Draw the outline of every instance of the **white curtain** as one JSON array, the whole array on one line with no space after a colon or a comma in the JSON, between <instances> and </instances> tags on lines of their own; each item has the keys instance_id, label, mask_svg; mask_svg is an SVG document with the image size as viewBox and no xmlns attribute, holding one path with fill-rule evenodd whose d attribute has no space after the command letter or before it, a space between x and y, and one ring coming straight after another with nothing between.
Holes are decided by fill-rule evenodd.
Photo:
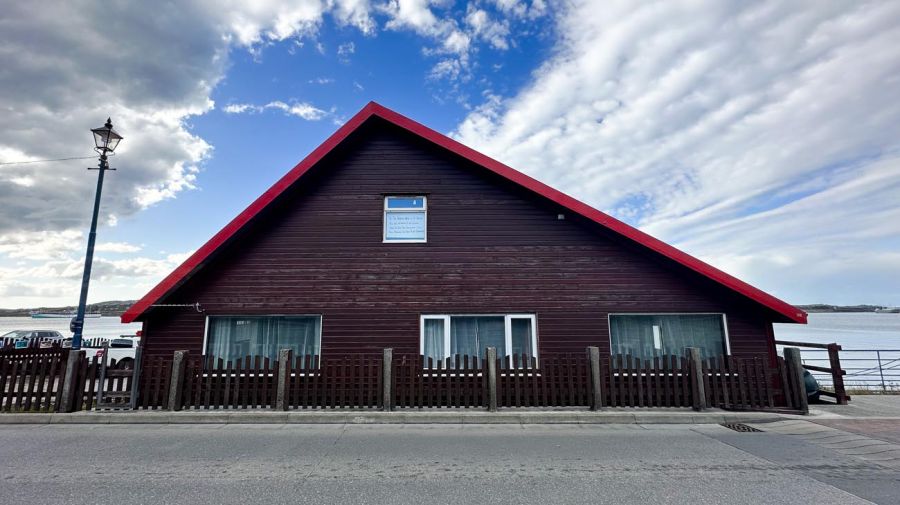
<instances>
[{"instance_id":1,"label":"white curtain","mask_svg":"<svg viewBox=\"0 0 900 505\"><path fill-rule=\"evenodd\" d=\"M207 341L207 355L233 361L249 356L269 357L272 361L276 359L280 349L291 349L295 356L310 355L318 355L320 351L321 331L319 316L211 316L209 320L209 331Z\"/></svg>"},{"instance_id":2,"label":"white curtain","mask_svg":"<svg viewBox=\"0 0 900 505\"><path fill-rule=\"evenodd\" d=\"M477 356L483 359L486 347L496 347L498 356L506 356L504 316L452 316L451 321L451 356L457 354L461 355Z\"/></svg>"},{"instance_id":3,"label":"white curtain","mask_svg":"<svg viewBox=\"0 0 900 505\"><path fill-rule=\"evenodd\" d=\"M444 358L444 319L438 319L434 318L430 319L424 319L424 347L423 349L424 361L423 365L427 367L429 358L433 359L432 363L435 367L438 361Z\"/></svg>"},{"instance_id":4,"label":"white curtain","mask_svg":"<svg viewBox=\"0 0 900 505\"><path fill-rule=\"evenodd\" d=\"M227 318L210 317L206 350L207 355L227 360L231 354L230 350L232 345L232 330L234 327L234 323Z\"/></svg>"},{"instance_id":5,"label":"white curtain","mask_svg":"<svg viewBox=\"0 0 900 505\"><path fill-rule=\"evenodd\" d=\"M514 356L518 356L520 360L523 354L529 357L534 356L532 345L533 340L531 319L519 318L511 318L511 342L512 348L510 353Z\"/></svg>"},{"instance_id":6,"label":"white curtain","mask_svg":"<svg viewBox=\"0 0 900 505\"><path fill-rule=\"evenodd\" d=\"M613 354L631 355L641 359L651 359L655 356L683 355L687 347L699 347L704 358L725 355L725 335L722 314L660 314L658 315L610 315L611 346ZM660 347L655 346L654 330L657 334Z\"/></svg>"}]
</instances>

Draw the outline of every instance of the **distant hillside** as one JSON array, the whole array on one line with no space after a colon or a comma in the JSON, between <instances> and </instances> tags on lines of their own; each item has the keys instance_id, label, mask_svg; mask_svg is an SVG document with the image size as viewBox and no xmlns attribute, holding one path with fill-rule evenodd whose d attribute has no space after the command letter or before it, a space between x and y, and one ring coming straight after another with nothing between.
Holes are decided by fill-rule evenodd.
<instances>
[{"instance_id":1,"label":"distant hillside","mask_svg":"<svg viewBox=\"0 0 900 505\"><path fill-rule=\"evenodd\" d=\"M797 307L807 312L813 313L830 312L870 312L883 311L890 308L884 306L864 305L843 306L823 304L812 304L810 305L797 305Z\"/></svg>"},{"instance_id":2,"label":"distant hillside","mask_svg":"<svg viewBox=\"0 0 900 505\"><path fill-rule=\"evenodd\" d=\"M88 313L98 312L105 316L119 316L136 301L127 299L126 301L107 301L87 305L86 309ZM6 317L29 316L31 312L70 313L76 310L76 306L66 306L64 307L44 307L11 309L0 309L0 317Z\"/></svg>"},{"instance_id":3,"label":"distant hillside","mask_svg":"<svg viewBox=\"0 0 900 505\"><path fill-rule=\"evenodd\" d=\"M808 305L797 305L798 308L811 313L836 312L873 312L880 311L884 312L900 310L896 308L892 310L888 307L871 305L863 305L843 306L824 304L812 304ZM107 301L87 305L87 312L99 312L104 316L119 316L133 304L136 300L127 300L123 301ZM59 313L75 312L76 306L67 306L65 307L43 307L12 309L0 309L0 317L29 316L32 311Z\"/></svg>"}]
</instances>

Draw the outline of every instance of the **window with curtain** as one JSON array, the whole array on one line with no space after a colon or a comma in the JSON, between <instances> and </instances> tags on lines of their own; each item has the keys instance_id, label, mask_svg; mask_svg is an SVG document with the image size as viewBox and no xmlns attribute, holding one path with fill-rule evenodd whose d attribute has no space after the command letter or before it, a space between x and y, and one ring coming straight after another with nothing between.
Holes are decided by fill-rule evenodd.
<instances>
[{"instance_id":1,"label":"window with curtain","mask_svg":"<svg viewBox=\"0 0 900 505\"><path fill-rule=\"evenodd\" d=\"M651 359L656 356L683 355L686 347L698 347L703 357L711 357L725 355L727 350L724 314L611 314L609 318L610 326L611 352L615 354L631 355L641 359Z\"/></svg>"},{"instance_id":2,"label":"window with curtain","mask_svg":"<svg viewBox=\"0 0 900 505\"><path fill-rule=\"evenodd\" d=\"M249 356L269 357L272 361L276 359L280 349L292 349L294 356L311 355L318 355L320 351L321 333L321 316L209 316L208 329L205 354L228 361L233 361Z\"/></svg>"},{"instance_id":3,"label":"window with curtain","mask_svg":"<svg viewBox=\"0 0 900 505\"><path fill-rule=\"evenodd\" d=\"M484 358L487 346L496 348L498 358L512 355L537 357L536 348L535 317L531 315L427 315L422 317L421 336L421 349L426 367L430 357L434 365L439 361L457 355Z\"/></svg>"}]
</instances>

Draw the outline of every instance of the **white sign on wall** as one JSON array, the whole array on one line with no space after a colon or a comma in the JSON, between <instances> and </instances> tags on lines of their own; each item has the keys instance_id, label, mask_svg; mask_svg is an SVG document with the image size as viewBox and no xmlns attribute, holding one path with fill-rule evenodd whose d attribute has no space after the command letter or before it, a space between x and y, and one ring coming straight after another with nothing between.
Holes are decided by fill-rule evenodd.
<instances>
[{"instance_id":1,"label":"white sign on wall","mask_svg":"<svg viewBox=\"0 0 900 505\"><path fill-rule=\"evenodd\" d=\"M426 216L424 212L388 212L385 216L385 239L389 241L404 240L417 241L426 239Z\"/></svg>"}]
</instances>

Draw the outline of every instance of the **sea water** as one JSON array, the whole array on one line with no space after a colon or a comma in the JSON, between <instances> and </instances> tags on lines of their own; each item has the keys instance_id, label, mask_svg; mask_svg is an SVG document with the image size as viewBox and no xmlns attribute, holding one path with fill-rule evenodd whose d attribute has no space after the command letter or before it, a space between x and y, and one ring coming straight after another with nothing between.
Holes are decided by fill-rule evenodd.
<instances>
[{"instance_id":1,"label":"sea water","mask_svg":"<svg viewBox=\"0 0 900 505\"><path fill-rule=\"evenodd\" d=\"M71 337L72 333L69 330L69 318L45 318L37 319L26 316L24 317L0 317L0 335L15 330L57 330L66 337ZM141 323L122 324L119 317L101 317L97 318L86 318L84 322L83 337L87 339L100 337L107 338L114 338L124 335L133 335L142 328Z\"/></svg>"},{"instance_id":2,"label":"sea water","mask_svg":"<svg viewBox=\"0 0 900 505\"><path fill-rule=\"evenodd\" d=\"M854 349L889 349L900 350L900 314L890 313L810 313L807 325L793 324L774 324L774 331L776 340L822 343L839 343L844 350Z\"/></svg>"},{"instance_id":3,"label":"sea water","mask_svg":"<svg viewBox=\"0 0 900 505\"><path fill-rule=\"evenodd\" d=\"M850 389L897 390L900 386L900 314L882 313L810 313L807 325L787 324L774 324L776 340L819 343L838 343L842 348L840 354L841 368L845 370L844 383ZM830 368L827 351L800 347L801 357L804 364ZM829 374L813 371L813 375L825 386L831 385L832 379Z\"/></svg>"}]
</instances>

